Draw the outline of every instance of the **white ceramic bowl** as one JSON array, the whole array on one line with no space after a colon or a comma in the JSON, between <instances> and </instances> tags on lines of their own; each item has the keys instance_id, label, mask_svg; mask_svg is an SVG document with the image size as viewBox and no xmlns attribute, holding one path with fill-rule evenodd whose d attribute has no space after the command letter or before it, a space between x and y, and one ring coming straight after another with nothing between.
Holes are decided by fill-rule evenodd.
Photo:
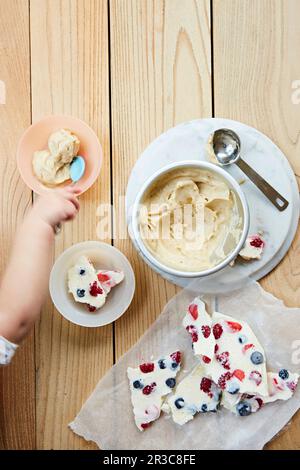
<instances>
[{"instance_id":1,"label":"white ceramic bowl","mask_svg":"<svg viewBox=\"0 0 300 470\"><path fill-rule=\"evenodd\" d=\"M131 227L133 236L139 249L146 258L157 268L169 274L182 277L189 278L203 277L214 273L226 267L238 254L244 245L249 229L249 210L247 202L243 192L240 186L234 178L222 168L216 165L206 162L198 161L184 161L173 163L162 168L153 174L142 186L136 198L132 208ZM235 194L240 207L243 220L242 230L239 242L230 254L221 262L215 266L209 269L200 271L182 271L174 269L162 263L154 257L145 245L140 234L139 225L139 211L144 195L153 184L157 180L163 175L169 172L181 168L196 168L210 171L218 175L226 181L229 187Z\"/></svg>"},{"instance_id":2,"label":"white ceramic bowl","mask_svg":"<svg viewBox=\"0 0 300 470\"><path fill-rule=\"evenodd\" d=\"M97 241L88 241L74 245L65 251L59 256L54 265L51 272L49 284L50 295L57 310L68 320L75 324L87 327L97 327L106 325L118 319L128 308L132 300L135 289L135 280L134 273L130 264L126 257L116 248L108 244ZM125 276L123 281L111 290L107 297L106 302L98 311L92 313L88 311L85 305L75 302L73 296L68 292L67 279L68 270L75 264L78 259L81 255L86 255L92 262L96 269L118 270L122 270Z\"/></svg>"}]
</instances>

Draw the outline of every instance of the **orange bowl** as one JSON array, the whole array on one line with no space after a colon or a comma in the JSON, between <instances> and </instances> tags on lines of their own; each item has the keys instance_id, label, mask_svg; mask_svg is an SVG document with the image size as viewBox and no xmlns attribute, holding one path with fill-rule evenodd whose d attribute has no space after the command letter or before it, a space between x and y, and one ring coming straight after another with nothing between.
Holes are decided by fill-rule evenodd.
<instances>
[{"instance_id":1,"label":"orange bowl","mask_svg":"<svg viewBox=\"0 0 300 470\"><path fill-rule=\"evenodd\" d=\"M48 149L48 139L51 134L57 130L65 128L70 130L77 135L80 141L80 148L78 154L84 157L86 165L85 174L76 185L81 189L81 194L88 190L96 180L100 173L103 157L102 147L95 132L84 122L80 119L69 116L59 115L53 115L43 118L30 126L23 134L19 142L17 150L17 165L22 178L29 188L39 195L53 189L44 185L38 180L34 174L32 164L33 153L38 150ZM70 184L70 180L58 186L61 187Z\"/></svg>"}]
</instances>

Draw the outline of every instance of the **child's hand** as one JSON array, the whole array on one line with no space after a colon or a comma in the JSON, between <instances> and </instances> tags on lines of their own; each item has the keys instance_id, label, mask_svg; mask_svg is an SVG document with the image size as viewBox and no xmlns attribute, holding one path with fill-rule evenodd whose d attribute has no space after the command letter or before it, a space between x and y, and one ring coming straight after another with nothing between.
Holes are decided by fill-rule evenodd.
<instances>
[{"instance_id":1,"label":"child's hand","mask_svg":"<svg viewBox=\"0 0 300 470\"><path fill-rule=\"evenodd\" d=\"M40 196L34 205L31 214L32 221L42 220L54 229L59 224L74 219L80 208L77 196L81 189L70 186L64 188L50 191L46 195Z\"/></svg>"}]
</instances>

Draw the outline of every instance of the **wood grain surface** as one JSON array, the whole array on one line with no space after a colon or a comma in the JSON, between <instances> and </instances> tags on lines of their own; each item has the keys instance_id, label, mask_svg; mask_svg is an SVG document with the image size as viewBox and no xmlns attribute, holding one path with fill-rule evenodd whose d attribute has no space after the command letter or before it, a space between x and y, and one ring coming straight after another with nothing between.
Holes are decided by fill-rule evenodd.
<instances>
[{"instance_id":1,"label":"wood grain surface","mask_svg":"<svg viewBox=\"0 0 300 470\"><path fill-rule=\"evenodd\" d=\"M179 289L160 278L140 260L127 237L124 210L124 198L129 173L140 153L158 135L179 122L202 117L221 116L239 120L256 127L270 137L287 155L298 177L300 173L299 145L300 107L292 102L293 83L300 79L300 30L297 23L300 13L300 1L294 0L1 0L0 29L0 80L5 82L7 90L6 104L0 104L0 123L2 134L0 144L0 236L1 246L0 269L4 269L15 228L32 202L32 196L18 176L14 156L21 132L32 122L47 114L71 114L84 120L97 132L104 151L104 161L100 178L90 191L80 198L81 210L76 222L65 226L55 245L55 257L71 245L80 241L97 239L97 208L100 203L114 204L112 231L107 233L105 241L114 244L127 255L135 271L137 288L133 302L127 313L113 325L93 330L81 328L71 324L60 316L48 298L35 331L22 347L11 366L0 371L0 449L95 449L94 445L76 436L67 427L102 376L120 356L130 348L153 322L165 304ZM290 306L300 306L300 237L299 233L288 254L280 265L261 282L264 288L281 298ZM300 449L299 413L290 426L266 447L275 449Z\"/></svg>"}]
</instances>

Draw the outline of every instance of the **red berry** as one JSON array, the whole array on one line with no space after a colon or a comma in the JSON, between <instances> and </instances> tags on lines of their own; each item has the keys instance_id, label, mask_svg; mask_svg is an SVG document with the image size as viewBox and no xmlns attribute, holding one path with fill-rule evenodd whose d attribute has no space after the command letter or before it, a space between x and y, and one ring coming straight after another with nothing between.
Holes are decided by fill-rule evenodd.
<instances>
[{"instance_id":1,"label":"red berry","mask_svg":"<svg viewBox=\"0 0 300 470\"><path fill-rule=\"evenodd\" d=\"M204 337L204 338L208 338L210 336L211 332L211 328L207 325L203 325L201 328L202 333Z\"/></svg>"},{"instance_id":2,"label":"red berry","mask_svg":"<svg viewBox=\"0 0 300 470\"><path fill-rule=\"evenodd\" d=\"M171 359L175 361L178 365L181 361L181 352L179 351L177 351L175 352L170 355Z\"/></svg>"},{"instance_id":3,"label":"red berry","mask_svg":"<svg viewBox=\"0 0 300 470\"><path fill-rule=\"evenodd\" d=\"M221 336L223 332L223 330L222 326L218 323L216 323L213 327L213 332L215 339L219 339Z\"/></svg>"},{"instance_id":4,"label":"red berry","mask_svg":"<svg viewBox=\"0 0 300 470\"><path fill-rule=\"evenodd\" d=\"M242 328L242 327L239 323L230 321L226 321L226 322L228 326L232 332L237 332L241 330Z\"/></svg>"},{"instance_id":5,"label":"red berry","mask_svg":"<svg viewBox=\"0 0 300 470\"><path fill-rule=\"evenodd\" d=\"M257 397L255 398L259 406L259 408L261 408L263 404L263 400L260 398Z\"/></svg>"},{"instance_id":6,"label":"red berry","mask_svg":"<svg viewBox=\"0 0 300 470\"><path fill-rule=\"evenodd\" d=\"M210 392L212 383L212 380L208 378L204 377L203 377L200 384L200 388L203 392L207 393Z\"/></svg>"},{"instance_id":7,"label":"red berry","mask_svg":"<svg viewBox=\"0 0 300 470\"><path fill-rule=\"evenodd\" d=\"M190 325L186 327L186 329L191 336L192 337L192 341L193 343L198 341L198 335L197 330L194 325Z\"/></svg>"},{"instance_id":8,"label":"red berry","mask_svg":"<svg viewBox=\"0 0 300 470\"><path fill-rule=\"evenodd\" d=\"M195 304L190 304L188 308L189 312L194 319L195 320L197 320L198 316L198 306Z\"/></svg>"},{"instance_id":9,"label":"red berry","mask_svg":"<svg viewBox=\"0 0 300 470\"><path fill-rule=\"evenodd\" d=\"M153 383L144 387L142 391L143 394L148 395L152 392L156 385L156 384L154 381Z\"/></svg>"},{"instance_id":10,"label":"red berry","mask_svg":"<svg viewBox=\"0 0 300 470\"><path fill-rule=\"evenodd\" d=\"M218 344L215 344L214 353L216 354L219 349L219 348Z\"/></svg>"},{"instance_id":11,"label":"red berry","mask_svg":"<svg viewBox=\"0 0 300 470\"><path fill-rule=\"evenodd\" d=\"M101 289L97 283L97 281L95 281L90 287L90 291L89 291L91 296L97 297L99 294L103 294L103 290Z\"/></svg>"},{"instance_id":12,"label":"red berry","mask_svg":"<svg viewBox=\"0 0 300 470\"><path fill-rule=\"evenodd\" d=\"M243 346L242 351L244 354L245 354L248 349L253 348L254 348L254 344L247 344Z\"/></svg>"},{"instance_id":13,"label":"red berry","mask_svg":"<svg viewBox=\"0 0 300 470\"><path fill-rule=\"evenodd\" d=\"M232 374L229 372L227 372L223 374L219 377L218 384L219 386L223 391L226 387L226 382L232 378Z\"/></svg>"},{"instance_id":14,"label":"red berry","mask_svg":"<svg viewBox=\"0 0 300 470\"><path fill-rule=\"evenodd\" d=\"M255 370L251 372L249 376L249 380L253 380L256 384L258 387L262 381L262 376L260 372Z\"/></svg>"},{"instance_id":15,"label":"red berry","mask_svg":"<svg viewBox=\"0 0 300 470\"><path fill-rule=\"evenodd\" d=\"M225 351L218 355L216 355L216 358L219 363L226 369L229 370L230 368L229 356L229 352Z\"/></svg>"},{"instance_id":16,"label":"red berry","mask_svg":"<svg viewBox=\"0 0 300 470\"><path fill-rule=\"evenodd\" d=\"M254 247L259 248L264 247L264 242L259 236L255 236L255 238L254 236L250 242L250 245Z\"/></svg>"},{"instance_id":17,"label":"red berry","mask_svg":"<svg viewBox=\"0 0 300 470\"><path fill-rule=\"evenodd\" d=\"M105 282L110 280L110 276L104 273L101 273L101 272L97 274L98 280L101 282Z\"/></svg>"},{"instance_id":18,"label":"red berry","mask_svg":"<svg viewBox=\"0 0 300 470\"><path fill-rule=\"evenodd\" d=\"M211 362L211 360L208 356L204 355L202 357L203 362L207 364Z\"/></svg>"},{"instance_id":19,"label":"red berry","mask_svg":"<svg viewBox=\"0 0 300 470\"><path fill-rule=\"evenodd\" d=\"M89 305L88 304L88 308L89 312L95 312L96 311L96 307Z\"/></svg>"},{"instance_id":20,"label":"red berry","mask_svg":"<svg viewBox=\"0 0 300 470\"><path fill-rule=\"evenodd\" d=\"M142 429L145 429L149 427L151 423L142 423L141 426Z\"/></svg>"},{"instance_id":21,"label":"red berry","mask_svg":"<svg viewBox=\"0 0 300 470\"><path fill-rule=\"evenodd\" d=\"M235 371L234 369L233 376L234 376L240 380L241 381L243 381L245 377L245 373L241 370L240 369L236 369Z\"/></svg>"},{"instance_id":22,"label":"red berry","mask_svg":"<svg viewBox=\"0 0 300 470\"><path fill-rule=\"evenodd\" d=\"M144 363L139 366L141 371L144 373L148 373L153 371L154 369L154 363Z\"/></svg>"},{"instance_id":23,"label":"red berry","mask_svg":"<svg viewBox=\"0 0 300 470\"><path fill-rule=\"evenodd\" d=\"M293 392L294 392L297 386L297 384L293 381L289 382L287 382L287 387Z\"/></svg>"}]
</instances>

